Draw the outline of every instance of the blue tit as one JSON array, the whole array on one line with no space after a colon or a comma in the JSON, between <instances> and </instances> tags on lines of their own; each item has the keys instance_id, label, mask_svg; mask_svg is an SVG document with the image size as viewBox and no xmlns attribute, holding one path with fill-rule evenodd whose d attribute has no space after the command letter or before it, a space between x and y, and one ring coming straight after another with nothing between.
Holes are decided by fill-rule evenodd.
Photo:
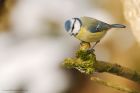
<instances>
[{"instance_id":1,"label":"blue tit","mask_svg":"<svg viewBox=\"0 0 140 93\"><path fill-rule=\"evenodd\" d=\"M71 35L82 41L87 42L96 42L95 45L102 39L100 38L103 38L109 29L114 28L125 28L125 26L121 24L109 24L93 18L87 17L82 17L78 18L73 18L69 20L68 19L65 23L65 30Z\"/></svg>"}]
</instances>

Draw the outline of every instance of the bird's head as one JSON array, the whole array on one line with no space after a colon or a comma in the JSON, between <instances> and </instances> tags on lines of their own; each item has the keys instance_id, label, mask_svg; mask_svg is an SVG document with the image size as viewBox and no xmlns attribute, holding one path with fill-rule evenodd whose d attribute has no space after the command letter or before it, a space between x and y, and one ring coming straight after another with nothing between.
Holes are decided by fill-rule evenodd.
<instances>
[{"instance_id":1,"label":"bird's head","mask_svg":"<svg viewBox=\"0 0 140 93\"><path fill-rule=\"evenodd\" d=\"M82 23L80 19L78 18L71 18L73 19L66 20L65 25L65 30L71 35L76 36L80 30L80 29L82 25Z\"/></svg>"}]
</instances>

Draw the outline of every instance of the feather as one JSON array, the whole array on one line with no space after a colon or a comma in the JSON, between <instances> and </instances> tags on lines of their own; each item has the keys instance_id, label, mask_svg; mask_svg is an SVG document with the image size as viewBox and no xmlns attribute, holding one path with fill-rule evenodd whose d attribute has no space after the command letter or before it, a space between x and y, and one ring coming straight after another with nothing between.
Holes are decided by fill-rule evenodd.
<instances>
[{"instance_id":1,"label":"feather","mask_svg":"<svg viewBox=\"0 0 140 93\"><path fill-rule=\"evenodd\" d=\"M83 22L82 22L84 27L88 29L87 30L91 32L91 33L102 32L102 31L110 29L112 27L108 24L93 18L87 17L83 17L81 18Z\"/></svg>"},{"instance_id":2,"label":"feather","mask_svg":"<svg viewBox=\"0 0 140 93\"><path fill-rule=\"evenodd\" d=\"M125 28L127 26L120 24L112 24L111 27L114 28Z\"/></svg>"}]
</instances>

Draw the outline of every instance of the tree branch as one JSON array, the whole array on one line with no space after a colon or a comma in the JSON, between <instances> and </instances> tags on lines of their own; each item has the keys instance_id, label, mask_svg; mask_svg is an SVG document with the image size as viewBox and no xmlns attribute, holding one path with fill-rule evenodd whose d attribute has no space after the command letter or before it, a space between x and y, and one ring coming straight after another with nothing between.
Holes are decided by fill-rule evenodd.
<instances>
[{"instance_id":1,"label":"tree branch","mask_svg":"<svg viewBox=\"0 0 140 93\"><path fill-rule=\"evenodd\" d=\"M76 57L74 58L69 58L65 59L64 64L63 62L64 67L77 69L78 70L82 73L87 74L92 74L96 71L97 72L105 72L120 76L128 79L133 81L137 83L140 83L140 73L138 72L125 67L121 66L117 64L113 64L108 62L100 61L96 60L96 55L93 53L95 52L87 51L90 47L90 44L85 42L83 42L80 47L80 48L76 53Z\"/></svg>"},{"instance_id":2,"label":"tree branch","mask_svg":"<svg viewBox=\"0 0 140 93\"><path fill-rule=\"evenodd\" d=\"M123 77L136 82L139 83L140 83L140 73L125 67L121 66L117 64L113 64L108 62L101 61L97 61L94 65L96 71L99 72L105 72L113 74L119 76Z\"/></svg>"}]
</instances>

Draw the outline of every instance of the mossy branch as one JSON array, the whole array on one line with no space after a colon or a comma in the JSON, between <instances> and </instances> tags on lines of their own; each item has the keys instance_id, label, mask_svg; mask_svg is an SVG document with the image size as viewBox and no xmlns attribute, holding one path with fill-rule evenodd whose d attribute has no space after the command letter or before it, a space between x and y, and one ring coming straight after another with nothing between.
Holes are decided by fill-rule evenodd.
<instances>
[{"instance_id":1,"label":"mossy branch","mask_svg":"<svg viewBox=\"0 0 140 93\"><path fill-rule=\"evenodd\" d=\"M65 59L64 63L63 64L65 67L70 68L74 68L78 70L82 73L88 74L92 74L96 71L97 72L105 72L120 76L128 79L133 81L137 83L140 83L140 73L136 71L130 69L119 65L117 64L113 64L108 62L100 61L96 60L96 56L95 56L94 52L92 52L86 51L90 48L90 44L85 42L81 44L80 48L76 53L76 57L74 58L69 58Z\"/></svg>"},{"instance_id":2,"label":"mossy branch","mask_svg":"<svg viewBox=\"0 0 140 93\"><path fill-rule=\"evenodd\" d=\"M113 64L108 62L101 61L97 61L94 65L95 70L98 72L105 72L113 74L119 76L123 77L136 82L139 83L140 83L140 73L125 67L121 66L117 64Z\"/></svg>"}]
</instances>

